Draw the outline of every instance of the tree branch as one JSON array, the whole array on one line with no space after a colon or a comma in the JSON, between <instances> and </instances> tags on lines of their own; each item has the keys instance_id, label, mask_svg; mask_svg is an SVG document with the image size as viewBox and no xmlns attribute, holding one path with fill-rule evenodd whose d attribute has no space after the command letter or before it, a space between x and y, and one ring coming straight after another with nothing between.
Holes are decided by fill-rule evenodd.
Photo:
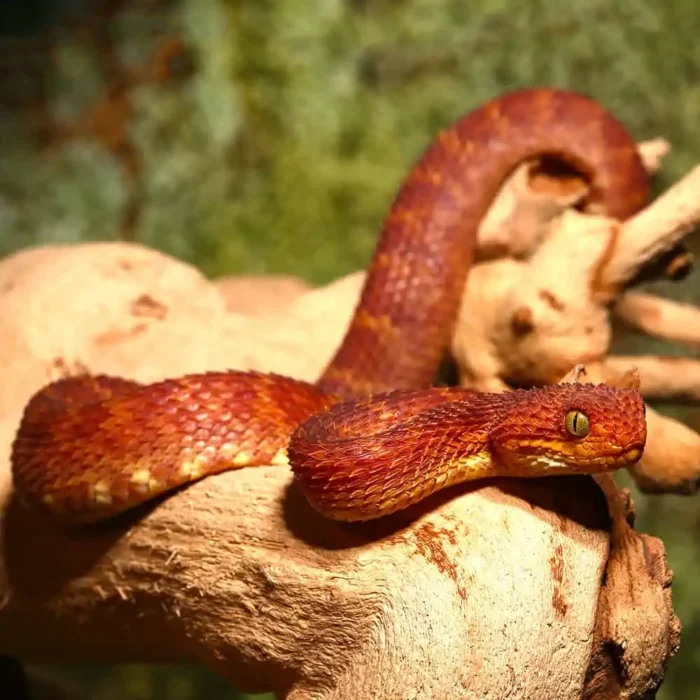
<instances>
[{"instance_id":1,"label":"tree branch","mask_svg":"<svg viewBox=\"0 0 700 700\"><path fill-rule=\"evenodd\" d=\"M700 311L697 307L650 294L635 292L628 292L618 300L614 307L614 311L617 317L630 327L636 329L660 339L676 342L696 348L700 347Z\"/></svg>"},{"instance_id":2,"label":"tree branch","mask_svg":"<svg viewBox=\"0 0 700 700\"><path fill-rule=\"evenodd\" d=\"M417 687L423 697L453 697L458 690L501 696L516 687L530 688L534 680L508 669L545 668L554 675L542 684L540 698L578 697L563 691L587 664L598 588L607 553L605 505L588 479L577 484L512 483L462 494L408 525L395 518L392 527L337 525L316 517L289 485L289 473L279 468L250 469L209 479L166 501L146 516L103 529L68 533L14 505L7 511L3 527L6 575L11 593L0 616L0 644L4 651L32 659L72 660L199 659L240 686L257 691L271 688L282 696L293 690L293 697L384 698L406 697Z\"/></svg>"},{"instance_id":3,"label":"tree branch","mask_svg":"<svg viewBox=\"0 0 700 700\"><path fill-rule=\"evenodd\" d=\"M575 700L593 683L611 684L589 666L611 642L629 643L630 637L672 638L675 624L669 600L652 609L642 608L632 627L623 616L613 625L600 619L616 606L600 607L601 586L608 561L611 522L605 497L591 478L507 480L453 489L387 521L352 525L330 522L313 513L293 486L289 471L280 467L252 468L208 478L158 503L99 527L62 528L23 508L11 494L9 446L27 398L51 376L81 367L147 381L204 369L263 367L296 376L316 375L327 359L309 338L312 318L308 297L315 298L322 315L353 285L341 280L330 292L312 291L287 309L290 327L278 320L264 322L227 313L219 292L190 267L136 245L96 244L25 251L0 263L0 329L6 380L0 388L0 652L35 660L199 660L247 690L271 689L294 700L341 700L483 696ZM636 689L660 683L666 660L676 647L631 645L620 697L641 698ZM659 584L649 570L633 562L619 573L620 586L647 588L652 599ZM638 546L640 536L631 529L622 548Z\"/></svg>"},{"instance_id":4,"label":"tree branch","mask_svg":"<svg viewBox=\"0 0 700 700\"><path fill-rule=\"evenodd\" d=\"M700 165L691 171L647 207L622 225L620 229L619 242L611 259L605 270L604 279L609 286L620 285L633 279L645 265L673 247L699 225L700 217L700 205L697 194L700 189Z\"/></svg>"},{"instance_id":5,"label":"tree branch","mask_svg":"<svg viewBox=\"0 0 700 700\"><path fill-rule=\"evenodd\" d=\"M700 361L690 358L681 358L650 355L608 356L605 362L605 367L613 374L621 372L633 365L639 369L642 378L641 391L646 397L657 400L678 401L700 401Z\"/></svg>"}]
</instances>

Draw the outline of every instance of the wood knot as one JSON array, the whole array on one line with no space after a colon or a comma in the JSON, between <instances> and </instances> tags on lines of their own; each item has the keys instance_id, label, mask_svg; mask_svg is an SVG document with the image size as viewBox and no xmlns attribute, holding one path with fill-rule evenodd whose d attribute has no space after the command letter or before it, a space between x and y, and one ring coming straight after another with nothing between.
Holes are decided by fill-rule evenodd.
<instances>
[{"instance_id":1,"label":"wood knot","mask_svg":"<svg viewBox=\"0 0 700 700\"><path fill-rule=\"evenodd\" d=\"M514 335L519 336L527 335L534 330L534 316L532 310L526 306L522 306L515 310L511 318L511 328Z\"/></svg>"},{"instance_id":2,"label":"wood knot","mask_svg":"<svg viewBox=\"0 0 700 700\"><path fill-rule=\"evenodd\" d=\"M162 320L166 318L168 313L168 307L147 294L143 294L131 302L130 311L133 316L154 318L158 320Z\"/></svg>"},{"instance_id":3,"label":"wood knot","mask_svg":"<svg viewBox=\"0 0 700 700\"><path fill-rule=\"evenodd\" d=\"M541 289L538 293L539 298L543 300L552 309L559 312L565 310L565 303L560 300L555 294L545 289Z\"/></svg>"},{"instance_id":4,"label":"wood knot","mask_svg":"<svg viewBox=\"0 0 700 700\"><path fill-rule=\"evenodd\" d=\"M688 250L677 253L667 264L664 271L666 277L672 281L680 281L686 278L692 270L694 265L694 254Z\"/></svg>"},{"instance_id":5,"label":"wood knot","mask_svg":"<svg viewBox=\"0 0 700 700\"><path fill-rule=\"evenodd\" d=\"M630 527L634 526L636 519L636 507L632 499L631 492L630 490L625 488L619 491L622 507L623 505L625 520Z\"/></svg>"}]
</instances>

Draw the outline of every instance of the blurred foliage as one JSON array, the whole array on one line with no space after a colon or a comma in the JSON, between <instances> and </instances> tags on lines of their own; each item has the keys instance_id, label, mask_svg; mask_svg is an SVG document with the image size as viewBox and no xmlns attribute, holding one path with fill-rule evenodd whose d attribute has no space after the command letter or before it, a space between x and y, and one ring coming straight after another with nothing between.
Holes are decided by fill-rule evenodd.
<instances>
[{"instance_id":1,"label":"blurred foliage","mask_svg":"<svg viewBox=\"0 0 700 700\"><path fill-rule=\"evenodd\" d=\"M618 115L638 139L664 134L674 144L657 186L662 189L700 160L700 53L695 50L700 21L695 0L571 0L565 4L536 0L254 0L122 0L36 0L0 4L0 124L4 152L0 164L0 254L45 242L133 238L199 265L208 275L247 273L294 273L319 284L367 264L381 221L402 178L436 131L486 99L510 89L535 84L562 86L590 93ZM663 537L675 575L674 603L684 625L683 642L660 696L665 700L700 699L700 606L693 587L700 574L697 498L637 497L640 528ZM112 671L56 669L50 672L62 681L79 679L87 698L236 698L223 683L188 669L122 667ZM698 273L681 285L660 285L665 294L698 300ZM672 407L673 411L698 429L698 413ZM635 338L621 340L636 351L651 346ZM183 44L163 54L174 36Z\"/></svg>"},{"instance_id":2,"label":"blurred foliage","mask_svg":"<svg viewBox=\"0 0 700 700\"><path fill-rule=\"evenodd\" d=\"M272 694L247 695L233 690L228 682L195 666L171 665L142 665L128 664L115 667L95 665L88 666L44 667L28 667L34 700L52 699L59 697L67 700L275 700Z\"/></svg>"}]
</instances>

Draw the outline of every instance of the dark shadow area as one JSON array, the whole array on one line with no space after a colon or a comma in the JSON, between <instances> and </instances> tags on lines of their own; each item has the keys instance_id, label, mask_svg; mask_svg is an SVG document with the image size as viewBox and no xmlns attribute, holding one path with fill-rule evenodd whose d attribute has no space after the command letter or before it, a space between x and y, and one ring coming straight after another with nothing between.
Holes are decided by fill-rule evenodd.
<instances>
[{"instance_id":1,"label":"dark shadow area","mask_svg":"<svg viewBox=\"0 0 700 700\"><path fill-rule=\"evenodd\" d=\"M0 656L0 689L2 692L2 697L11 700L31 700L29 682L22 665L19 660L5 656Z\"/></svg>"},{"instance_id":2,"label":"dark shadow area","mask_svg":"<svg viewBox=\"0 0 700 700\"><path fill-rule=\"evenodd\" d=\"M286 526L297 537L312 547L328 550L350 549L393 537L412 526L417 520L452 499L483 489L489 498L488 487L495 487L503 493L521 499L515 505L536 512L539 508L545 514L556 514L562 520L562 531L566 532L566 521L570 520L590 530L607 530L610 522L606 500L602 491L591 476L579 476L551 477L531 479L513 478L495 478L455 485L437 493L406 509L376 520L361 522L344 522L330 520L314 510L293 481L288 487L284 499L284 514Z\"/></svg>"},{"instance_id":3,"label":"dark shadow area","mask_svg":"<svg viewBox=\"0 0 700 700\"><path fill-rule=\"evenodd\" d=\"M58 522L47 515L25 508L14 495L6 510L2 530L6 569L13 589L17 595L25 594L46 596L57 593L69 582L77 577L87 574L122 536L167 496L152 501L102 523L86 524L67 524Z\"/></svg>"}]
</instances>

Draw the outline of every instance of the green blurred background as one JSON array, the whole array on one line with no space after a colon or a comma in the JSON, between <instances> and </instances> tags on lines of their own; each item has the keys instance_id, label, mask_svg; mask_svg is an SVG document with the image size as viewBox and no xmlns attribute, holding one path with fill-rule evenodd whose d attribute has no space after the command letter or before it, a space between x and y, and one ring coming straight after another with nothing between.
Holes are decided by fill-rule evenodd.
<instances>
[{"instance_id":1,"label":"green blurred background","mask_svg":"<svg viewBox=\"0 0 700 700\"><path fill-rule=\"evenodd\" d=\"M318 284L367 265L382 218L403 176L436 131L481 102L507 90L539 83L586 91L616 113L638 139L662 135L673 143L656 188L663 189L700 161L700 7L695 0L573 0L561 4L544 0L298 0L4 0L0 5L0 255L45 242L126 239L147 243L200 266L209 275L244 273L292 273ZM700 600L695 587L700 576L700 501L696 498L637 496L640 529L663 537L675 575L674 603L684 627L681 651L672 661L660 697L666 700L700 699ZM71 697L134 700L244 697L199 668L126 666L115 668L36 668L33 673L67 689ZM682 284L652 284L653 289L679 299L700 301L700 270ZM662 407L700 430L700 412L691 407ZM619 338L627 349L652 349L642 338ZM678 348L663 347L667 354L682 354Z\"/></svg>"}]
</instances>

